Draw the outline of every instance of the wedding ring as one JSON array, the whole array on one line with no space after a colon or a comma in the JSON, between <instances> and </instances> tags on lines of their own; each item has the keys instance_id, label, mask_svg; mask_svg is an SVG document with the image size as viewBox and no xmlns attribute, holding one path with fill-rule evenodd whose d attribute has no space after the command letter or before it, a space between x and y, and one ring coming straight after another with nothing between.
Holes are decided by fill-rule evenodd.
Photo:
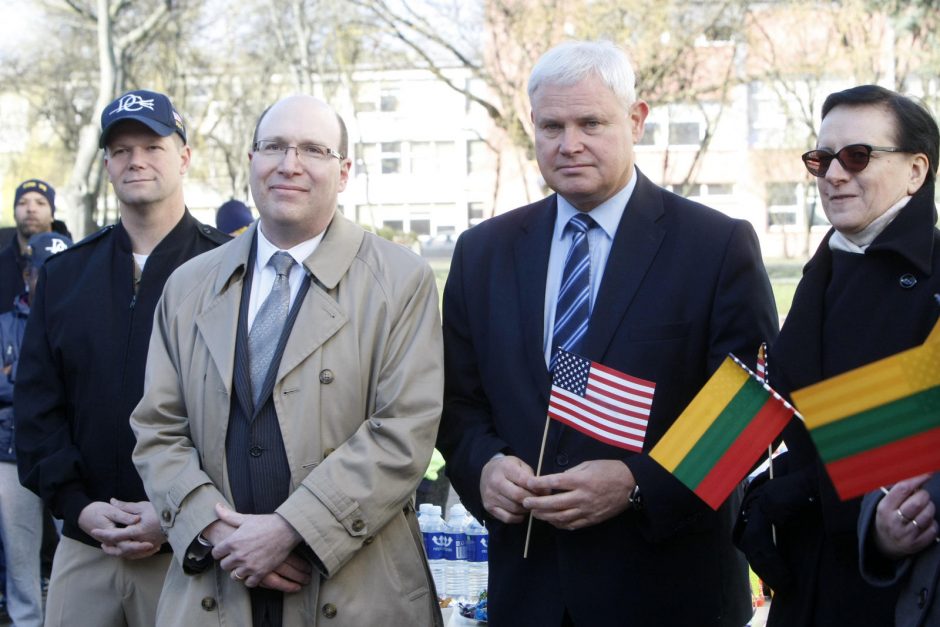
<instances>
[{"instance_id":1,"label":"wedding ring","mask_svg":"<svg viewBox=\"0 0 940 627\"><path fill-rule=\"evenodd\" d=\"M912 523L913 521L905 516L900 509L899 507L896 511L897 515L900 519L906 523Z\"/></svg>"},{"instance_id":2,"label":"wedding ring","mask_svg":"<svg viewBox=\"0 0 940 627\"><path fill-rule=\"evenodd\" d=\"M237 570L233 570L231 574L232 578L237 581L243 581L244 577L238 574Z\"/></svg>"},{"instance_id":3,"label":"wedding ring","mask_svg":"<svg viewBox=\"0 0 940 627\"><path fill-rule=\"evenodd\" d=\"M916 520L917 519L911 519L910 522L915 528L920 529L920 528Z\"/></svg>"}]
</instances>

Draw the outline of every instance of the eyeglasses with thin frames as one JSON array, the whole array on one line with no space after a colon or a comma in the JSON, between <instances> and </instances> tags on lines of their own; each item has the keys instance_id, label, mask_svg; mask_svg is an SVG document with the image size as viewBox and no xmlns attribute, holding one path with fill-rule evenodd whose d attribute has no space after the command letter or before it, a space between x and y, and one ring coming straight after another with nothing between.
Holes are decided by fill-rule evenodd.
<instances>
[{"instance_id":1,"label":"eyeglasses with thin frames","mask_svg":"<svg viewBox=\"0 0 940 627\"><path fill-rule=\"evenodd\" d=\"M852 144L844 147L835 153L820 149L809 151L802 155L802 159L808 172L816 177L825 177L833 160L837 160L846 171L856 173L863 171L869 164L871 157L871 153L875 151L904 153L911 152L902 148L875 146L864 144Z\"/></svg>"},{"instance_id":2,"label":"eyeglasses with thin frames","mask_svg":"<svg viewBox=\"0 0 940 627\"><path fill-rule=\"evenodd\" d=\"M342 162L344 157L337 151L331 148L318 144L310 143L295 145L291 145L275 140L258 140L253 147L253 151L265 157L272 157L283 158L290 149L294 149L299 160L306 161L322 161L334 157Z\"/></svg>"}]
</instances>

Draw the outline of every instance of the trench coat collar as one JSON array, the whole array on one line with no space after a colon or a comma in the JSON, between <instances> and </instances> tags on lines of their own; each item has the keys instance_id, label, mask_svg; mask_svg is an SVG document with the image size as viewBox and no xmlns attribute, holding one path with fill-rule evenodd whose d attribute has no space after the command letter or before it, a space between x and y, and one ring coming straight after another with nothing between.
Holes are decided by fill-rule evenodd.
<instances>
[{"instance_id":1,"label":"trench coat collar","mask_svg":"<svg viewBox=\"0 0 940 627\"><path fill-rule=\"evenodd\" d=\"M310 274L327 290L335 288L341 279L345 275L359 251L365 232L359 227L337 212L332 219L321 242L313 253L304 261L304 265ZM257 228L260 221L256 220L247 230L227 245L233 247L230 254L224 255L220 265L220 271L214 287L216 295L221 294L236 275L243 276L246 268Z\"/></svg>"}]
</instances>

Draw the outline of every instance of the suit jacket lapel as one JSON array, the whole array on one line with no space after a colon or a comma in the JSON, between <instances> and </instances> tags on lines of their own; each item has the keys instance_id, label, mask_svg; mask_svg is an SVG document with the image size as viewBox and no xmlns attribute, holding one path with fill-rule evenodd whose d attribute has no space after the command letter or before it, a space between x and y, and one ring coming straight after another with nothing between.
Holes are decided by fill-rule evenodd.
<instances>
[{"instance_id":1,"label":"suit jacket lapel","mask_svg":"<svg viewBox=\"0 0 940 627\"><path fill-rule=\"evenodd\" d=\"M662 191L637 170L637 184L628 202L614 238L592 314L583 349L585 357L602 362L609 346L636 294L665 237L665 228L656 223L664 213Z\"/></svg>"},{"instance_id":2,"label":"suit jacket lapel","mask_svg":"<svg viewBox=\"0 0 940 627\"><path fill-rule=\"evenodd\" d=\"M547 401L549 376L544 357L544 304L548 264L557 209L556 196L552 195L534 206L522 225L520 236L516 239L513 253L518 296L522 319L522 329L524 349L529 366L528 370L536 387Z\"/></svg>"}]
</instances>

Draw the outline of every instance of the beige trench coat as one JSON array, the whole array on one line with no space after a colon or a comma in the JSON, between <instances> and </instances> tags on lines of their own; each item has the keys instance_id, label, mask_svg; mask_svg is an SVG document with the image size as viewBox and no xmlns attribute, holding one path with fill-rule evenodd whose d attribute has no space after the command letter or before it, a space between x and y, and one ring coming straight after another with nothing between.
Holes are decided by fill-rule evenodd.
<instances>
[{"instance_id":1,"label":"beige trench coat","mask_svg":"<svg viewBox=\"0 0 940 627\"><path fill-rule=\"evenodd\" d=\"M410 499L430 460L440 415L443 383L442 344L436 287L430 267L408 250L369 234L337 213L316 251L303 263L314 279L300 310L280 364L273 397L291 471L292 493L278 510L322 561L323 575L297 593L285 595L284 627L318 625L361 627L371 625L423 626L441 624ZM244 587L217 566L199 575L184 575L181 559L199 532L215 519L214 504L233 503L226 468L225 441L232 395L235 335L245 270L256 225L241 237L180 267L170 278L156 312L146 372L145 393L130 420L138 440L133 458L175 553L158 608L159 626L250 626L250 602Z\"/></svg>"}]
</instances>

